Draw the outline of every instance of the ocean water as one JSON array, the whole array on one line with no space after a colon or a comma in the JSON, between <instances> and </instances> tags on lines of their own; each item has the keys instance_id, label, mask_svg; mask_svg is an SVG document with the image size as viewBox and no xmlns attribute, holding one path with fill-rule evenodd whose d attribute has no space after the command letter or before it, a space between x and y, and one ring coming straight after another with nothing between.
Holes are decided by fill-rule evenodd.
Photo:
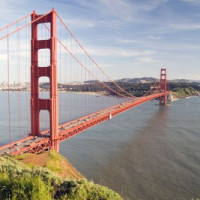
<instances>
[{"instance_id":1,"label":"ocean water","mask_svg":"<svg viewBox=\"0 0 200 200\"><path fill-rule=\"evenodd\" d=\"M66 157L84 176L95 182L109 187L121 194L125 199L134 200L191 200L189 199L200 197L200 97L176 100L167 106L159 107L157 101L152 101L132 109L116 117L90 129L61 143L60 153ZM116 97L99 97L82 94L64 93L59 95L59 100L62 104L59 115L60 119L60 123L66 119L69 121L79 116L85 115L87 110L91 111L101 109L102 102L106 106L122 102L123 100ZM29 92L10 92L11 104L11 125L12 141L24 136L30 132L30 99ZM7 92L0 92L0 146L9 142ZM41 115L41 129L45 129L48 125L48 115L43 112ZM80 104L84 98L88 104ZM19 98L21 101L21 105L17 104ZM44 92L43 97L47 96Z\"/></svg>"},{"instance_id":2,"label":"ocean water","mask_svg":"<svg viewBox=\"0 0 200 200\"><path fill-rule=\"evenodd\" d=\"M183 99L172 102L169 106L159 107L156 101L152 101L130 110L114 118L88 130L79 135L61 143L61 153L85 176L95 182L109 187L121 194L126 199L135 200L188 200L194 198L200 197L200 97L193 97L195 98Z\"/></svg>"}]
</instances>

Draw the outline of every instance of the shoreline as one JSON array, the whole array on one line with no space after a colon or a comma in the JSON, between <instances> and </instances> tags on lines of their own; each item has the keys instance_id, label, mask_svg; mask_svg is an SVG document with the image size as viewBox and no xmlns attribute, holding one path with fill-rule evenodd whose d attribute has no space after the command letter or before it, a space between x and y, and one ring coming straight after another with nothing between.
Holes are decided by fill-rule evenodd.
<instances>
[{"instance_id":1,"label":"shoreline","mask_svg":"<svg viewBox=\"0 0 200 200\"><path fill-rule=\"evenodd\" d=\"M200 95L191 95L193 96L180 97L172 97L174 98L170 101L175 101L183 99L188 99L198 97L200 97Z\"/></svg>"},{"instance_id":2,"label":"shoreline","mask_svg":"<svg viewBox=\"0 0 200 200\"><path fill-rule=\"evenodd\" d=\"M79 94L88 95L100 97L101 96L114 96L110 94L109 94L106 92L105 91L93 92L89 91L91 92L81 91L68 91L58 90L58 94L60 93L64 93ZM200 95L196 95L186 96L176 97L176 95L172 95L172 97L173 97L171 101L176 101L182 99L187 99L196 97L200 97ZM30 90L9 90L9 92L30 92ZM49 90L41 89L41 87L39 91L42 92L49 92ZM0 90L0 94L2 92L8 92L8 90Z\"/></svg>"},{"instance_id":3,"label":"shoreline","mask_svg":"<svg viewBox=\"0 0 200 200\"><path fill-rule=\"evenodd\" d=\"M94 92L87 92L83 91L85 92L77 91L66 91L58 90L57 94L58 93L59 96L59 93L67 93L76 94L89 95L98 97L103 96L114 96L110 94L109 94L104 91ZM30 90L9 90L9 92L30 92ZM46 90L39 90L39 92L43 92L46 93L50 91ZM2 92L8 92L8 90L0 90L0 94Z\"/></svg>"}]
</instances>

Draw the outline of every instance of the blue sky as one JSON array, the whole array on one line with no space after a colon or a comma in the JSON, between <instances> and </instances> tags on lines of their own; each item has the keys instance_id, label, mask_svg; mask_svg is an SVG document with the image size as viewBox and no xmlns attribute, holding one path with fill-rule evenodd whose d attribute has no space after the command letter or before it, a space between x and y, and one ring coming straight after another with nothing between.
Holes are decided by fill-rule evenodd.
<instances>
[{"instance_id":1,"label":"blue sky","mask_svg":"<svg viewBox=\"0 0 200 200\"><path fill-rule=\"evenodd\" d=\"M37 13L45 13L54 7L58 13L75 35L103 69L107 73L114 79L129 77L153 76L158 78L160 67L166 67L168 71L168 75L169 79L181 78L196 79L200 79L200 68L199 64L200 54L200 0L42 0L19 0L15 1L7 0L1 0L0 15L0 27L1 27L30 12L35 9Z\"/></svg>"}]
</instances>

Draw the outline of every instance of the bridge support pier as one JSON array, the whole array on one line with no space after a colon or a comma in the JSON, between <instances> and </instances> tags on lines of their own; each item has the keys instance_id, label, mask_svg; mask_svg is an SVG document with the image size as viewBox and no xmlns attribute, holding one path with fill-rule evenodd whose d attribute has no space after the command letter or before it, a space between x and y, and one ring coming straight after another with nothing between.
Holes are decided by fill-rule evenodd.
<instances>
[{"instance_id":1,"label":"bridge support pier","mask_svg":"<svg viewBox=\"0 0 200 200\"><path fill-rule=\"evenodd\" d=\"M160 74L160 92L165 93L165 95L161 97L160 98L160 103L158 104L162 105L165 105L166 104L167 94L166 96L167 86L167 76L166 69L162 68Z\"/></svg>"},{"instance_id":2,"label":"bridge support pier","mask_svg":"<svg viewBox=\"0 0 200 200\"><path fill-rule=\"evenodd\" d=\"M58 124L58 117L57 82L57 55L56 32L56 13L53 9L50 13L42 17L42 15L37 15L34 10L32 14L32 29L31 52L31 136L40 136L40 110L48 110L50 117L50 129L51 149L59 152ZM49 79L50 95L50 99L39 99L39 77L48 77ZM50 66L42 67L38 66L38 51L41 49L50 49ZM46 40L38 40L38 25L43 23L50 23L50 38ZM40 20L34 21L39 18Z\"/></svg>"}]
</instances>

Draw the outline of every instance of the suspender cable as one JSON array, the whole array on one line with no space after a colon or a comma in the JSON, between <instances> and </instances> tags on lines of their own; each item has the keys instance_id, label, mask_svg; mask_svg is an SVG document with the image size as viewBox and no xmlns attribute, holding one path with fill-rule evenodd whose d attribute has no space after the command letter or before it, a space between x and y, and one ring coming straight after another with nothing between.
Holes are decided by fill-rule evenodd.
<instances>
[{"instance_id":1,"label":"suspender cable","mask_svg":"<svg viewBox=\"0 0 200 200\"><path fill-rule=\"evenodd\" d=\"M28 38L28 27L26 27L26 31L25 36L26 34L26 41L25 39L26 43L26 49L25 47L26 51L26 55L25 66L25 74L26 78L25 79L26 83L26 87L27 87L28 79L28 40L27 42ZM25 109L27 114L28 112L28 98L27 94L29 93L25 92ZM27 126L27 130L28 130L29 124L29 117L28 119L29 113L27 117L26 115ZM27 24L27 20L26 18L26 22Z\"/></svg>"},{"instance_id":2,"label":"suspender cable","mask_svg":"<svg viewBox=\"0 0 200 200\"><path fill-rule=\"evenodd\" d=\"M7 37L7 83L8 99L8 117L9 133L9 140L10 144L12 140L11 129L11 115L10 100L10 70L9 55L9 37ZM7 31L8 33L8 29L7 27Z\"/></svg>"},{"instance_id":3,"label":"suspender cable","mask_svg":"<svg viewBox=\"0 0 200 200\"><path fill-rule=\"evenodd\" d=\"M117 92L108 86L98 78L91 72L88 70L86 66L82 63L81 62L75 55L74 57L74 54L66 47L65 46L58 38L57 40L63 47L75 60L77 62L88 72L91 73L92 76L107 88L116 94L123 97L130 98L132 99L132 97L128 97L124 95Z\"/></svg>"},{"instance_id":4,"label":"suspender cable","mask_svg":"<svg viewBox=\"0 0 200 200\"><path fill-rule=\"evenodd\" d=\"M59 83L60 81L60 86L59 90L61 90L59 92L60 96L59 94L60 98L60 102L58 103L60 103L59 108L59 115L60 119L59 120L61 124L62 118L62 95L61 88L62 90L61 85L62 77L61 79L62 73L62 63L61 48L61 44L59 50L60 52L60 67L59 65L60 71L60 78ZM60 32L60 39L62 42L61 31L61 22L59 27L60 31L59 29Z\"/></svg>"},{"instance_id":5,"label":"suspender cable","mask_svg":"<svg viewBox=\"0 0 200 200\"><path fill-rule=\"evenodd\" d=\"M128 97L124 95L119 93L107 85L103 82L89 70L88 69L80 60L81 59L79 59L75 56L74 55L72 50L70 51L57 37L57 40L66 51L68 53L72 56L70 57L73 57L76 62L80 64L80 66L81 66L89 73L97 80L102 84L108 89L118 95L122 97L133 99L133 97ZM46 28L50 31L48 27L44 24Z\"/></svg>"},{"instance_id":6,"label":"suspender cable","mask_svg":"<svg viewBox=\"0 0 200 200\"><path fill-rule=\"evenodd\" d=\"M18 84L17 82L19 88L18 89L18 96L17 94L18 98L18 131L20 139L21 137L21 99L20 84L21 86L20 79L20 29L17 33L17 80ZM18 22L17 25L18 27Z\"/></svg>"},{"instance_id":7,"label":"suspender cable","mask_svg":"<svg viewBox=\"0 0 200 200\"><path fill-rule=\"evenodd\" d=\"M66 79L65 83L66 83L65 93L64 97L65 95L65 101L64 99L65 103L65 121L67 121L67 117L68 117L67 113L68 109L67 111L67 104L68 106L67 102L68 104L67 99L67 91L68 93L67 89L67 85L68 77L67 79L68 68L69 70L68 65L68 57L66 53L66 76L65 74ZM67 37L66 39L66 47L67 45Z\"/></svg>"},{"instance_id":8,"label":"suspender cable","mask_svg":"<svg viewBox=\"0 0 200 200\"><path fill-rule=\"evenodd\" d=\"M136 98L136 97L126 91L113 81L101 68L89 54L82 45L79 41L73 34L70 30L66 25L59 15L57 14L58 19L59 19L65 28L73 38L83 50L95 65L111 82L118 88L126 94L131 97Z\"/></svg>"}]
</instances>

